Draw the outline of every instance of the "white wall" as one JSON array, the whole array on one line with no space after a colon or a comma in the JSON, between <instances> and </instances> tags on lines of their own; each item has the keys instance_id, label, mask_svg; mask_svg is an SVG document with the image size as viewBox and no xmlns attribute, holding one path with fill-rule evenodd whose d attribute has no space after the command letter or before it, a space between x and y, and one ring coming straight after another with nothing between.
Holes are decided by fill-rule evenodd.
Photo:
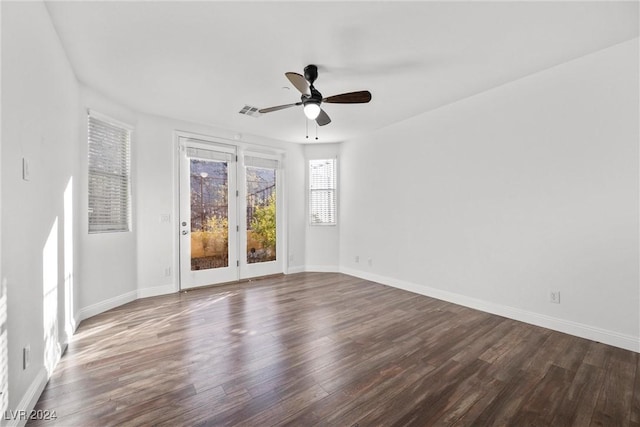
<instances>
[{"instance_id":1,"label":"white wall","mask_svg":"<svg viewBox=\"0 0 640 427\"><path fill-rule=\"evenodd\" d=\"M286 213L288 226L287 234L288 246L288 273L303 272L306 260L306 247L304 235L307 222L305 221L306 203L306 191L305 180L306 172L303 146L299 145L291 145L288 149L285 160L285 179L289 184L287 190L287 200L288 210Z\"/></svg>"},{"instance_id":2,"label":"white wall","mask_svg":"<svg viewBox=\"0 0 640 427\"><path fill-rule=\"evenodd\" d=\"M310 225L308 217L309 213L308 208L308 181L305 180L305 208L303 214L305 229L305 242L306 248L305 269L308 271L325 271L334 272L339 270L339 243L340 221L335 225ZM308 180L308 161L314 159L320 159L337 158L340 147L340 144L310 144L304 146L305 159L304 164L304 171L306 179ZM340 173L338 173L338 191L340 191L341 179ZM338 202L338 212L342 207ZM338 159L338 168L340 168L340 159Z\"/></svg>"},{"instance_id":3,"label":"white wall","mask_svg":"<svg viewBox=\"0 0 640 427\"><path fill-rule=\"evenodd\" d=\"M73 247L78 245L77 229L69 219L77 205L77 190L72 188L78 169L77 133L78 87L75 77L51 23L43 3L2 2L2 273L8 284L9 394L9 410L30 409L38 397L66 342L65 328L74 310L64 285L74 286L75 279ZM22 350L26 345L31 347L31 363L27 369L22 369ZM30 180L22 180L22 157L28 158L30 165ZM65 206L65 191L69 197Z\"/></svg>"},{"instance_id":4,"label":"white wall","mask_svg":"<svg viewBox=\"0 0 640 427\"><path fill-rule=\"evenodd\" d=\"M145 295L166 291L170 292L177 290L177 268L175 261L177 254L176 226L177 218L175 209L177 202L175 195L175 177L177 172L174 166L175 151L173 150L172 129L166 119L145 116L140 119L136 130L138 155L134 170L137 187L136 195L137 225L136 230L138 243L137 250L137 286ZM160 214L170 215L170 223L160 222ZM165 268L171 268L171 276L165 276Z\"/></svg>"},{"instance_id":5,"label":"white wall","mask_svg":"<svg viewBox=\"0 0 640 427\"><path fill-rule=\"evenodd\" d=\"M537 324L639 351L639 276L638 43L635 39L416 117L343 145L341 153L340 265L345 272ZM561 291L561 304L551 304L548 300L549 290ZM371 257L372 266L362 262Z\"/></svg>"},{"instance_id":6,"label":"white wall","mask_svg":"<svg viewBox=\"0 0 640 427\"><path fill-rule=\"evenodd\" d=\"M2 266L1 243L0 246L0 412L3 413L8 409L8 351L7 334L7 292L6 285L2 271ZM2 179L2 157L0 148L0 242L1 242L2 231L1 227L2 207L1 189ZM2 8L0 5L0 26L2 21ZM0 128L0 147L2 146L2 131ZM0 65L0 83L2 79L2 68ZM2 117L2 104L0 101L0 117ZM1 48L2 34L0 30L0 50Z\"/></svg>"}]
</instances>

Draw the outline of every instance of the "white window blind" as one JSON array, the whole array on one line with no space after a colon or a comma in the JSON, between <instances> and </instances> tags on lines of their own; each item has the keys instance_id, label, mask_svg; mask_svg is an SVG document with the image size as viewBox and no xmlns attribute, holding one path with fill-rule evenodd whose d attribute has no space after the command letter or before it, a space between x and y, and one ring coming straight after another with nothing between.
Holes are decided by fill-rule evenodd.
<instances>
[{"instance_id":1,"label":"white window blind","mask_svg":"<svg viewBox=\"0 0 640 427\"><path fill-rule=\"evenodd\" d=\"M89 173L88 192L89 204L88 208L89 228L89 233L115 232L130 231L131 208L130 197L130 147L131 129L108 120L90 111L88 119L88 155Z\"/></svg>"},{"instance_id":2,"label":"white window blind","mask_svg":"<svg viewBox=\"0 0 640 427\"><path fill-rule=\"evenodd\" d=\"M309 202L310 224L323 225L332 225L336 224L336 159L324 159L320 160L309 160Z\"/></svg>"},{"instance_id":3,"label":"white window blind","mask_svg":"<svg viewBox=\"0 0 640 427\"><path fill-rule=\"evenodd\" d=\"M278 160L274 159L264 158L247 155L244 156L244 162L245 166L250 167L254 167L266 169L278 169Z\"/></svg>"},{"instance_id":4,"label":"white window blind","mask_svg":"<svg viewBox=\"0 0 640 427\"><path fill-rule=\"evenodd\" d=\"M216 161L229 162L233 161L235 156L231 153L225 152L215 151L202 148L191 147L187 146L186 151L187 157L192 158L203 160L212 160Z\"/></svg>"}]
</instances>

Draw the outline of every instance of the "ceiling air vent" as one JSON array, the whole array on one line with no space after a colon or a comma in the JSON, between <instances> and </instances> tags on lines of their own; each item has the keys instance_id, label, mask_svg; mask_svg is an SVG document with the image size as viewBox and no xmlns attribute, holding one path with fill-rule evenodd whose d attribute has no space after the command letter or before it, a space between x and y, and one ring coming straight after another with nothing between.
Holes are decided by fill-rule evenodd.
<instances>
[{"instance_id":1,"label":"ceiling air vent","mask_svg":"<svg viewBox=\"0 0 640 427\"><path fill-rule=\"evenodd\" d=\"M248 105L246 105L238 112L241 114L250 116L254 117L258 117L261 115L258 110L260 109L257 107L252 106Z\"/></svg>"}]
</instances>

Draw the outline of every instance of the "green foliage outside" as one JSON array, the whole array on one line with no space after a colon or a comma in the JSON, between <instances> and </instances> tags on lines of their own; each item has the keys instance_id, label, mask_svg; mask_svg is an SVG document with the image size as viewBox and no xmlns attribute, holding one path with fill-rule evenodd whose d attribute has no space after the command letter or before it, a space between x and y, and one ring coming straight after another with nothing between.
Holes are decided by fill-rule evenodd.
<instances>
[{"instance_id":1,"label":"green foliage outside","mask_svg":"<svg viewBox=\"0 0 640 427\"><path fill-rule=\"evenodd\" d=\"M217 241L221 241L225 242L225 247L228 242L228 218L225 217L223 218L217 216L213 216L207 220L205 226L205 231L211 234L211 236Z\"/></svg>"},{"instance_id":2,"label":"green foliage outside","mask_svg":"<svg viewBox=\"0 0 640 427\"><path fill-rule=\"evenodd\" d=\"M253 214L253 218L251 222L251 229L256 240L259 241L264 248L274 248L276 244L276 198L274 192L268 199L266 204L261 206L257 206Z\"/></svg>"}]
</instances>

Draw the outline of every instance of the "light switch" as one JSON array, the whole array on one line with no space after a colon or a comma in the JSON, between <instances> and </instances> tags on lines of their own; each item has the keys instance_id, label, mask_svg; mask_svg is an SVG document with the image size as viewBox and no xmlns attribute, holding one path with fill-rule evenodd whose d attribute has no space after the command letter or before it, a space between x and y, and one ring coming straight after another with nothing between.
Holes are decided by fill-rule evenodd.
<instances>
[{"instance_id":1,"label":"light switch","mask_svg":"<svg viewBox=\"0 0 640 427\"><path fill-rule=\"evenodd\" d=\"M29 160L25 157L23 157L22 160L22 176L23 180L28 181L30 180L30 164Z\"/></svg>"}]
</instances>

